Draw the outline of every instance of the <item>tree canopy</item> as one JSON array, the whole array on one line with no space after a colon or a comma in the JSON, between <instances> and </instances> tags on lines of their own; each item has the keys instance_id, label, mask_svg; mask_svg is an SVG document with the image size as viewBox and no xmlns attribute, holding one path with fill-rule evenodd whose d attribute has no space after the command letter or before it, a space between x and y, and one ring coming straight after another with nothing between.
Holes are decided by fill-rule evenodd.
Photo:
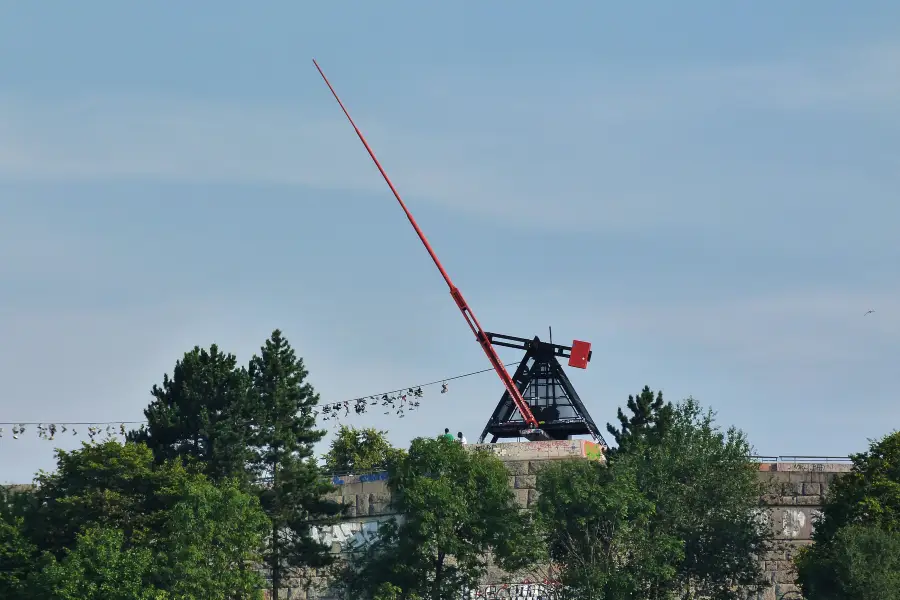
<instances>
[{"instance_id":1,"label":"tree canopy","mask_svg":"<svg viewBox=\"0 0 900 600\"><path fill-rule=\"evenodd\" d=\"M371 428L358 429L350 426L341 425L338 431L332 439L329 450L324 457L326 470L332 473L357 473L372 473L385 470L403 455L403 451L392 446L386 436L387 432Z\"/></svg>"},{"instance_id":2,"label":"tree canopy","mask_svg":"<svg viewBox=\"0 0 900 600\"><path fill-rule=\"evenodd\" d=\"M297 567L323 567L333 562L329 547L314 540L310 534L313 518L323 522L338 515L344 509L339 503L325 499L325 495L334 489L319 467L312 446L324 437L325 432L315 428L315 416L313 411L320 398L306 378L308 374L303 361L277 329L265 343L259 354L251 358L248 370L251 384L248 414L251 418L253 433L250 438L250 469L257 480L269 480L260 489L260 501L271 522L271 532L264 554L265 565L271 570L273 596L277 597L286 570Z\"/></svg>"},{"instance_id":3,"label":"tree canopy","mask_svg":"<svg viewBox=\"0 0 900 600\"><path fill-rule=\"evenodd\" d=\"M868 451L851 456L852 467L850 472L838 478L832 483L813 533L814 545L802 551L797 557L798 581L807 600L900 600L900 432L895 432L871 443Z\"/></svg>"},{"instance_id":4,"label":"tree canopy","mask_svg":"<svg viewBox=\"0 0 900 600\"><path fill-rule=\"evenodd\" d=\"M147 427L130 433L129 440L146 442L158 462L179 458L185 465L194 465L213 480L234 479L245 489L257 495L269 520L269 531L263 557L272 574L273 595L277 596L287 571L296 567L322 567L332 561L328 548L312 539L309 534L312 520L325 522L339 514L342 506L323 497L333 489L314 458L313 447L325 434L316 428L314 410L320 398L309 382L305 364L279 329L275 330L245 367L238 366L235 355L223 353L215 344L207 350L196 347L176 363L172 376L165 374L161 385L151 388L153 399L146 410Z\"/></svg>"},{"instance_id":5,"label":"tree canopy","mask_svg":"<svg viewBox=\"0 0 900 600\"><path fill-rule=\"evenodd\" d=\"M32 502L27 492L0 486L0 598L18 598L25 589L27 577L33 569L36 547L24 536L24 517L26 507Z\"/></svg>"},{"instance_id":6,"label":"tree canopy","mask_svg":"<svg viewBox=\"0 0 900 600\"><path fill-rule=\"evenodd\" d=\"M128 440L143 442L153 451L157 461L179 459L196 461L212 480L228 477L243 479L247 476L249 420L247 416L250 379L246 369L237 365L236 356L221 352L214 343L208 350L195 347L176 362L172 376L165 374L161 385L154 385L151 389L152 400L144 412L147 422L146 426L129 433Z\"/></svg>"},{"instance_id":7,"label":"tree canopy","mask_svg":"<svg viewBox=\"0 0 900 600\"><path fill-rule=\"evenodd\" d=\"M693 597L695 593L722 600L741 597L735 586L751 587L763 584L758 558L768 547L771 533L758 516L762 486L758 480L756 465L749 460L750 448L743 433L733 428L723 432L714 424L714 415L690 399L675 405L664 403L646 387L639 398L629 397L630 418L620 411L621 430L614 430L621 445L609 458L609 467L556 465L540 472L538 482L542 497L538 504L555 561L559 563L565 581L583 596L600 599L637 598L656 600ZM617 499L614 505L607 505L606 497ZM583 531L607 532L588 536ZM642 556L640 561L631 562L632 556Z\"/></svg>"},{"instance_id":8,"label":"tree canopy","mask_svg":"<svg viewBox=\"0 0 900 600\"><path fill-rule=\"evenodd\" d=\"M665 531L657 532L652 529L655 507L639 490L636 476L631 465L624 463L609 467L594 461L567 460L556 461L541 471L538 480L539 497L536 508L541 528L544 533L550 560L559 567L560 581L569 600L623 600L644 598L657 581L672 581L676 574L675 564L683 558L683 542Z\"/></svg>"},{"instance_id":9,"label":"tree canopy","mask_svg":"<svg viewBox=\"0 0 900 600\"><path fill-rule=\"evenodd\" d=\"M628 397L626 407L631 414L627 417L620 406L617 410L618 429L611 424L607 424L607 430L613 437L618 447L610 449L610 454L614 454L619 451L628 451L632 446L657 441L663 436L671 425L673 417L673 404L664 402L661 390L654 395L649 386L645 386L639 395Z\"/></svg>"},{"instance_id":10,"label":"tree canopy","mask_svg":"<svg viewBox=\"0 0 900 600\"><path fill-rule=\"evenodd\" d=\"M752 588L763 583L759 559L771 546L771 533L767 522L760 518L761 498L766 490L758 477L758 465L750 459L751 447L744 433L733 427L723 431L716 425L713 413L689 398L671 407L671 421L659 437L654 436L634 449L611 458L613 464L619 460L631 462L636 473L639 489L656 507L654 531L671 535L683 541L684 557L677 565L677 576L666 586L660 586L657 598L665 598L668 592L687 599L695 593L720 599L739 598L740 594L734 587Z\"/></svg>"},{"instance_id":11,"label":"tree canopy","mask_svg":"<svg viewBox=\"0 0 900 600\"><path fill-rule=\"evenodd\" d=\"M11 600L120 598L130 600L254 598L262 582L257 573L243 566L256 559L267 525L257 499L240 489L235 481L223 480L214 485L205 475L189 470L180 462L155 463L152 452L144 444L108 442L86 445L72 452L57 451L57 471L38 475L38 485L16 509L17 551L0 555L0 573L26 559L29 564L17 581L6 581L2 596Z\"/></svg>"},{"instance_id":12,"label":"tree canopy","mask_svg":"<svg viewBox=\"0 0 900 600\"><path fill-rule=\"evenodd\" d=\"M519 507L508 484L508 474L503 464L496 456L481 450L470 451L452 440L419 438L413 441L407 454L389 467L389 485L394 495L394 507L402 517L388 521L380 527L378 539L354 558L342 578L351 598L372 598L376 589L381 596L409 600L417 596L434 600L456 600L465 591L475 587L488 567L488 554L505 570L515 571L530 565L535 558L535 549L539 547L530 515Z\"/></svg>"},{"instance_id":13,"label":"tree canopy","mask_svg":"<svg viewBox=\"0 0 900 600\"><path fill-rule=\"evenodd\" d=\"M43 568L41 574L31 578L32 593L37 597L53 600L168 600L172 596L167 592L155 587L148 587L155 561L152 551L145 547L127 547L124 533L120 530L100 527L90 527L78 534L76 543L61 562L51 558Z\"/></svg>"}]
</instances>

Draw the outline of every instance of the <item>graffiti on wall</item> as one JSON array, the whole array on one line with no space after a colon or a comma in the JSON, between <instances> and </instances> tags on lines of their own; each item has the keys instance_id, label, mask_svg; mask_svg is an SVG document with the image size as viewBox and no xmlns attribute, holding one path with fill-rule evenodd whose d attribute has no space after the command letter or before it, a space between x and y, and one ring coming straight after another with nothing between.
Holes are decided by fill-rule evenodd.
<instances>
[{"instance_id":1,"label":"graffiti on wall","mask_svg":"<svg viewBox=\"0 0 900 600\"><path fill-rule=\"evenodd\" d=\"M311 536L319 542L328 546L339 545L340 551L352 551L366 547L376 539L378 534L379 521L369 521L365 522L349 522L321 527L312 527Z\"/></svg>"},{"instance_id":2,"label":"graffiti on wall","mask_svg":"<svg viewBox=\"0 0 900 600\"><path fill-rule=\"evenodd\" d=\"M337 486L354 483L367 483L379 481L386 481L388 478L388 472L375 473L358 475L334 476L332 479L332 483Z\"/></svg>"},{"instance_id":3,"label":"graffiti on wall","mask_svg":"<svg viewBox=\"0 0 900 600\"><path fill-rule=\"evenodd\" d=\"M559 590L559 583L547 581L542 583L532 583L528 582L499 584L483 586L469 592L468 596L469 600L550 600L556 597Z\"/></svg>"},{"instance_id":4,"label":"graffiti on wall","mask_svg":"<svg viewBox=\"0 0 900 600\"><path fill-rule=\"evenodd\" d=\"M524 443L494 444L479 444L472 447L475 448L486 450L500 457L526 456L531 456L552 450L561 449L575 450L576 447L572 440L551 440L547 441L539 441Z\"/></svg>"},{"instance_id":5,"label":"graffiti on wall","mask_svg":"<svg viewBox=\"0 0 900 600\"><path fill-rule=\"evenodd\" d=\"M786 509L783 514L782 519L782 535L789 538L798 538L803 530L807 520L806 515L803 510Z\"/></svg>"},{"instance_id":6,"label":"graffiti on wall","mask_svg":"<svg viewBox=\"0 0 900 600\"><path fill-rule=\"evenodd\" d=\"M590 460L604 460L605 456L604 455L603 447L601 444L585 440L582 443L582 456Z\"/></svg>"}]
</instances>

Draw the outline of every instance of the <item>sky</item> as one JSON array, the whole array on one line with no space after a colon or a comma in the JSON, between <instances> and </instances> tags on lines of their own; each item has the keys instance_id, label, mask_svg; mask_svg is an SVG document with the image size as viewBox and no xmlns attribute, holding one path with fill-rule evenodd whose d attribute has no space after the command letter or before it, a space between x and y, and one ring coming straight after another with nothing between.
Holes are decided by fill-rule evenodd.
<instances>
[{"instance_id":1,"label":"sky","mask_svg":"<svg viewBox=\"0 0 900 600\"><path fill-rule=\"evenodd\" d=\"M334 402L456 376L489 366L412 229L310 61L317 58L486 330L528 338L553 328L554 342L591 341L595 353L588 369L568 374L601 429L644 384L674 401L691 396L716 412L719 424L741 428L760 455L846 456L897 428L900 343L900 202L900 4L874 1L856 5L829 0L740 4L707 1L610 3L517 1L430 3L171 2L147 4L86 0L76 4L0 1L0 369L1 422L141 421L152 388L191 347L217 344L245 364L277 327L303 358L323 402ZM449 428L476 439L504 390L495 374L486 373L425 388L420 410L401 419L376 411L344 420L349 425L386 429L396 445ZM0 444L0 482L25 482L55 464L54 448L76 448L79 437L40 441L33 428L14 441L6 424ZM518 361L521 352L501 349L503 361Z\"/></svg>"}]
</instances>

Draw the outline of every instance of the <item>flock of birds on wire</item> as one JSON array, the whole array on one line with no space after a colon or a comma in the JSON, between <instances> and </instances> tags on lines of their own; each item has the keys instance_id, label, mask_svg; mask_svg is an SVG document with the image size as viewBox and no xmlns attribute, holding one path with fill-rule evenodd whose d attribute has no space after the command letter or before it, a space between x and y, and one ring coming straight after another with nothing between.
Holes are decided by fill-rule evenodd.
<instances>
[{"instance_id":1,"label":"flock of birds on wire","mask_svg":"<svg viewBox=\"0 0 900 600\"><path fill-rule=\"evenodd\" d=\"M385 415L393 414L401 418L420 407L420 400L424 395L421 385L403 390L326 404L313 411L313 415L323 421L333 421L336 426L342 418L349 416L351 410L357 415L367 413L370 408L382 408ZM125 437L127 433L126 422L116 423L41 423L37 424L23 423L13 424L11 429L12 439L19 439L28 429L29 425L34 425L40 439L52 441L65 434L75 436L79 435L78 426L87 433L88 438L92 441L105 433L107 438L118 436ZM449 388L447 382L442 382L440 394L448 393ZM0 427L0 438L4 438L6 434L4 427Z\"/></svg>"}]
</instances>

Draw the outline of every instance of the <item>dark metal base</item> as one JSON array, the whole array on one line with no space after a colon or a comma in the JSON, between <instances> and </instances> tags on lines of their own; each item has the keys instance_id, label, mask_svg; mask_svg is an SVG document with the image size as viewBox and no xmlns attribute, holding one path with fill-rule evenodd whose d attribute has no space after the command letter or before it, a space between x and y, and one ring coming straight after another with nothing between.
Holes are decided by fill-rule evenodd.
<instances>
[{"instance_id":1,"label":"dark metal base","mask_svg":"<svg viewBox=\"0 0 900 600\"><path fill-rule=\"evenodd\" d=\"M590 435L594 440L605 444L602 435L590 416L557 359L570 357L571 348L542 341L536 336L531 340L487 332L488 339L495 345L521 349L525 350L525 354L512 378L539 424L540 433L527 427L509 393L505 392L479 438L479 443L484 443L488 435L492 436L491 444L502 438L519 438L547 440L565 440L577 435Z\"/></svg>"}]
</instances>

